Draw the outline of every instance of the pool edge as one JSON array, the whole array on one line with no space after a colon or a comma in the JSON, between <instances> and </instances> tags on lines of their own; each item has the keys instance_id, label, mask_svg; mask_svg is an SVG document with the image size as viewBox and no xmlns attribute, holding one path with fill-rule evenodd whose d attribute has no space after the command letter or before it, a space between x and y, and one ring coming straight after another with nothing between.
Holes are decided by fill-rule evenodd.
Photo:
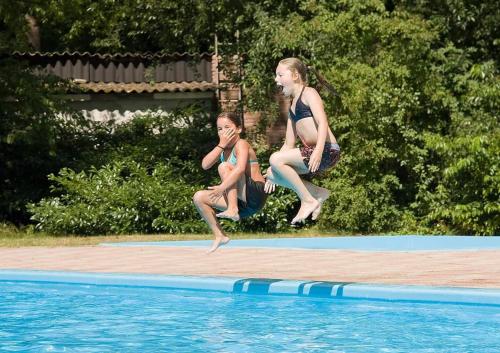
<instances>
[{"instance_id":1,"label":"pool edge","mask_svg":"<svg viewBox=\"0 0 500 353\"><path fill-rule=\"evenodd\" d=\"M214 277L140 274L75 272L69 271L10 270L2 269L0 273L0 281L65 283L72 284L105 285L119 286L146 287L191 290L268 295L280 295L340 299L356 299L394 301L434 302L460 304L483 305L500 305L500 289L491 289L452 287L442 287L407 285L371 284L348 282L339 282L290 280L254 278Z\"/></svg>"}]
</instances>

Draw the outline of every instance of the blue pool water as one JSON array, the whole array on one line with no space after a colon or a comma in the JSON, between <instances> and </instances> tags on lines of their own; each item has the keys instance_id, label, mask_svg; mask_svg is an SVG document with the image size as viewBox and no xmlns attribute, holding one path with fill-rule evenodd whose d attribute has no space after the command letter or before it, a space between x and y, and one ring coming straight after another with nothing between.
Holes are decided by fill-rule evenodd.
<instances>
[{"instance_id":1,"label":"blue pool water","mask_svg":"<svg viewBox=\"0 0 500 353\"><path fill-rule=\"evenodd\" d=\"M269 295L255 295L209 291L181 290L161 288L59 283L0 281L0 351L39 352L296 352L479 352L497 352L500 345L500 306L491 305L487 306L409 302L398 302Z\"/></svg>"}]
</instances>

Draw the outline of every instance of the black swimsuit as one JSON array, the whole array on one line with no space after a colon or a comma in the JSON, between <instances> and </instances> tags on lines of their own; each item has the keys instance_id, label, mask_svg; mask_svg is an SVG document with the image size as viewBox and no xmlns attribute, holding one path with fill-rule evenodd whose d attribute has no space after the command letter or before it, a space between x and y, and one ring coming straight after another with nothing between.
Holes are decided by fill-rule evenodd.
<instances>
[{"instance_id":1,"label":"black swimsuit","mask_svg":"<svg viewBox=\"0 0 500 353\"><path fill-rule=\"evenodd\" d=\"M324 147L321 161L318 170L313 173L311 172L306 175L311 177L321 173L330 168L336 165L340 158L340 146L336 143L331 143L327 142ZM291 108L289 110L289 115L293 122L296 123L300 120L307 117L314 117L309 106L302 102L301 97L305 87L304 85L297 101L294 114ZM305 165L309 168L309 160L316 146L309 146L302 141L304 146L300 147L300 151Z\"/></svg>"},{"instance_id":2,"label":"black swimsuit","mask_svg":"<svg viewBox=\"0 0 500 353\"><path fill-rule=\"evenodd\" d=\"M305 88L305 86L304 86L297 100L295 109L295 113L294 114L290 106L289 111L289 115L293 122L297 123L300 120L307 117L313 117L313 116L312 112L309 106L302 102L301 97L303 92Z\"/></svg>"}]
</instances>

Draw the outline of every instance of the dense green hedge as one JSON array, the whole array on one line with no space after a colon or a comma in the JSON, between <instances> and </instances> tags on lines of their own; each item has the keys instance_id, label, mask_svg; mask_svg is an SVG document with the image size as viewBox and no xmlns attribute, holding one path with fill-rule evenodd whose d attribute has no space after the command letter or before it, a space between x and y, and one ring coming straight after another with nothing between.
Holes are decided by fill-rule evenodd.
<instances>
[{"instance_id":1,"label":"dense green hedge","mask_svg":"<svg viewBox=\"0 0 500 353\"><path fill-rule=\"evenodd\" d=\"M201 158L217 141L213 117L194 107L170 114L148 113L137 116L126 124L102 126L98 124L94 131L98 143L100 167L93 167L80 171L64 168L57 174L49 175L52 195L28 206L38 230L56 234L106 234L129 233L186 233L205 232L209 230L196 211L192 199L195 192L220 182L215 166L208 172L201 169ZM265 209L254 217L238 223L224 220L222 224L229 231L287 231L290 227L288 221L295 210L292 205L296 198L289 192L281 190L268 201ZM261 151L261 159L266 163L270 151Z\"/></svg>"},{"instance_id":2,"label":"dense green hedge","mask_svg":"<svg viewBox=\"0 0 500 353\"><path fill-rule=\"evenodd\" d=\"M207 228L195 209L192 198L196 191L204 188L204 186L189 183L177 173L176 168L169 164L159 164L151 170L133 161L111 163L98 169L77 173L68 169L61 170L57 176L51 174L50 179L54 184L53 190L61 195L47 198L29 206L29 210L33 213L32 220L36 222L36 229L52 234L78 234L82 235L99 234L154 233L189 233L206 232ZM287 217L291 199L289 195L271 200L263 211L255 217L240 223L223 222L226 229L232 231L275 231L288 229Z\"/></svg>"},{"instance_id":3,"label":"dense green hedge","mask_svg":"<svg viewBox=\"0 0 500 353\"><path fill-rule=\"evenodd\" d=\"M243 82L253 108L275 114L269 107L268 93L274 85L273 76L277 61L286 56L298 56L321 71L325 78L336 87L341 97L322 94L330 124L342 148L343 157L338 167L324 182L334 193L319 224L323 228L367 232L432 232L462 234L500 234L500 144L500 128L498 110L500 103L500 79L498 73L498 41L494 33L500 19L498 8L492 1L486 1L479 7L464 1L441 1L437 6L424 1L408 2L393 2L348 0L325 2L302 2L300 9L283 16L273 16L267 11L257 11L255 15L257 26L247 31L248 41Z\"/></svg>"},{"instance_id":4,"label":"dense green hedge","mask_svg":"<svg viewBox=\"0 0 500 353\"><path fill-rule=\"evenodd\" d=\"M115 162L100 169L92 169L88 172L83 171L78 173L68 169L61 170L57 176L51 174L50 179L55 183L54 190L61 190L61 196L44 199L37 204L29 206L33 215L32 219L37 222L37 229L50 233L61 234L107 234L163 232L168 233L199 232L204 226L196 217L196 211L192 205L191 198L198 187L187 183L168 165L158 165L152 171L134 162Z\"/></svg>"}]
</instances>

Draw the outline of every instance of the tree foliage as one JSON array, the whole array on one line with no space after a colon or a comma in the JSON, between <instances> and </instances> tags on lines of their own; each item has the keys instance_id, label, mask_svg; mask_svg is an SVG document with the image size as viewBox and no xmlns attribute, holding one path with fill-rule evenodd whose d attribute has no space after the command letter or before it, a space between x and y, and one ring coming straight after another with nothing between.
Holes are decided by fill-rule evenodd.
<instances>
[{"instance_id":1,"label":"tree foliage","mask_svg":"<svg viewBox=\"0 0 500 353\"><path fill-rule=\"evenodd\" d=\"M13 30L2 32L1 46L24 50L22 19L15 14L29 13L37 18L41 26L42 46L46 51L138 51L193 52L212 51L215 33L223 44L222 54L242 54L244 76L239 78L249 109L263 111L264 123L275 119L277 110L273 78L276 64L283 57L298 56L321 72L340 92L340 98L321 91L331 126L342 148L342 161L321 183L335 192L327 203L317 227L355 232L418 232L472 234L500 234L499 178L500 130L498 116L500 85L498 72L500 11L498 1L448 0L385 0L259 0L250 2L226 0L201 1L109 0L95 2L88 0L50 0L21 6L16 1L3 17L3 26ZM138 151L144 140L124 146L114 145L101 136L118 161L123 155L120 150ZM35 116L27 100L22 100L15 120L29 121ZM21 73L12 77L29 90L43 92L39 86L28 86ZM157 156L162 144L158 141L148 145ZM36 107L50 106L42 92ZM4 127L1 140L5 142L13 129ZM3 88L2 99L14 95L8 88ZM6 45L6 39L19 38L15 45ZM179 151L184 159L194 155ZM311 84L317 85L317 78L311 76ZM132 142L139 130L130 135ZM285 200L290 194L279 194ZM43 143L50 146L48 137Z\"/></svg>"},{"instance_id":2,"label":"tree foliage","mask_svg":"<svg viewBox=\"0 0 500 353\"><path fill-rule=\"evenodd\" d=\"M30 12L30 6L41 5L39 1L31 2L15 1L11 2L0 2L0 174L0 219L18 223L27 223L26 204L47 195L49 184L46 176L64 167L76 167L80 164L78 151L88 145L86 136L82 136L81 132L89 124L77 114L69 113L58 95L66 92L68 84L53 76L34 75L29 67L24 63L11 59L8 54L14 50L27 50L29 46L26 33L28 26L24 15ZM65 118L59 113L68 112Z\"/></svg>"},{"instance_id":3,"label":"tree foliage","mask_svg":"<svg viewBox=\"0 0 500 353\"><path fill-rule=\"evenodd\" d=\"M466 234L498 234L500 230L499 215L500 185L498 181L500 131L498 122L499 90L498 63L494 59L498 44L492 21L498 14L496 1L476 5L468 2L444 1L445 7L426 6L427 2L399 2L390 4L379 1L346 0L337 2L303 1L299 9L282 17L263 11L255 12L257 29L248 29L247 36L249 40L244 82L251 97L249 101L254 109L265 110L272 103L268 97L273 85L272 74L278 60L287 56L297 56L319 69L341 94L341 99L324 95L329 120L343 150L343 157L339 165L324 182L336 195L319 223L321 227L347 229L352 231L375 232L392 230L452 232ZM480 33L460 35L469 28L473 28ZM480 12L484 17L475 19Z\"/></svg>"}]
</instances>

